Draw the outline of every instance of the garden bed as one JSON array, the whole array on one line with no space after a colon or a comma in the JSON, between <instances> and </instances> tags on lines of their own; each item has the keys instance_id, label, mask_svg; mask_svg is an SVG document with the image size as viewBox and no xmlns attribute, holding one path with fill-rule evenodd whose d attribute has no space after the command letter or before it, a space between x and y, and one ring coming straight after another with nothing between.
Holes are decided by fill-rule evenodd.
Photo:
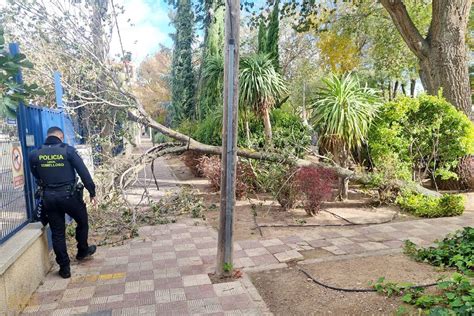
<instances>
[{"instance_id":1,"label":"garden bed","mask_svg":"<svg viewBox=\"0 0 474 316\"><path fill-rule=\"evenodd\" d=\"M399 297L386 297L376 293L352 293L330 290L314 283L296 267L255 273L250 273L251 280L258 290L271 312L277 315L306 315L310 314L357 315L368 315L395 314L401 304ZM397 254L324 262L315 264L301 265L308 272L316 279L332 286L344 288L370 288L369 282L375 282L380 276L385 276L386 280L401 282L409 282L417 284L425 284L435 282L439 277L450 273L438 271L430 265L415 262L401 254ZM404 306L410 310L408 305Z\"/></svg>"},{"instance_id":2,"label":"garden bed","mask_svg":"<svg viewBox=\"0 0 474 316\"><path fill-rule=\"evenodd\" d=\"M281 236L288 236L300 233L311 232L315 227L344 229L355 224L361 225L378 224L393 221L403 221L417 219L411 215L400 213L398 207L373 207L371 198L353 186L347 202L329 202L324 205L326 210L321 212L314 217L308 216L304 210L298 208L286 211L274 200L270 194L252 194L247 197L236 202L234 226L234 240L240 240L257 239L262 237ZM197 190L208 208L203 212L207 221L213 228L218 229L219 223L219 208L220 198L219 193L214 191L205 178L196 177L184 163L180 157L171 157L166 160L172 171L181 182L192 185ZM261 227L256 229L256 222Z\"/></svg>"}]
</instances>

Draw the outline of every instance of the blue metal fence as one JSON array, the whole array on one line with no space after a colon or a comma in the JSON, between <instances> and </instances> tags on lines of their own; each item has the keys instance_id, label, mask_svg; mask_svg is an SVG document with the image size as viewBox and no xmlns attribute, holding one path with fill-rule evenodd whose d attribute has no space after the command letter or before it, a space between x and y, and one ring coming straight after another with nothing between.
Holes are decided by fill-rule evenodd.
<instances>
[{"instance_id":1,"label":"blue metal fence","mask_svg":"<svg viewBox=\"0 0 474 316\"><path fill-rule=\"evenodd\" d=\"M26 225L30 216L32 201L27 193L28 189L28 169L22 168L21 164L26 167L24 150L26 145L24 136L25 126L25 121L19 118L24 117L24 106L21 102L17 110L17 119L9 119L5 117L0 117L1 121L0 126L0 138L2 139L0 147L0 245L17 231ZM19 49L18 44L9 44L9 53L14 56L19 54ZM20 71L15 77L16 82L21 83L23 78ZM19 147L23 150L23 155L16 151ZM23 178L17 174L23 170Z\"/></svg>"},{"instance_id":2,"label":"blue metal fence","mask_svg":"<svg viewBox=\"0 0 474 316\"><path fill-rule=\"evenodd\" d=\"M31 151L38 147L44 142L48 128L54 126L62 127L65 135L65 142L73 146L78 144L72 120L62 109L53 109L35 106L27 106L20 104L17 110L17 116L16 120L0 117L0 245L23 227L31 220L35 204L34 193L36 189L36 183L31 174L28 162L28 156ZM15 185L12 157L12 150L18 143L21 147L22 154L24 186ZM18 45L10 44L10 52L13 56L19 53ZM16 78L17 82L22 83L21 73Z\"/></svg>"}]
</instances>

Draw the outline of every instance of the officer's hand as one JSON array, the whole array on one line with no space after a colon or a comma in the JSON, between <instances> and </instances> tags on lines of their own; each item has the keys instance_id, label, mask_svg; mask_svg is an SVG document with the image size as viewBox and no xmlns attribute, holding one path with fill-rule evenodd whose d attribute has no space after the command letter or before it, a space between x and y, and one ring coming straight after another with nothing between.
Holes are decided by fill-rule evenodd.
<instances>
[{"instance_id":1,"label":"officer's hand","mask_svg":"<svg viewBox=\"0 0 474 316\"><path fill-rule=\"evenodd\" d=\"M91 203L95 208L97 205L97 201L96 197L91 197Z\"/></svg>"}]
</instances>

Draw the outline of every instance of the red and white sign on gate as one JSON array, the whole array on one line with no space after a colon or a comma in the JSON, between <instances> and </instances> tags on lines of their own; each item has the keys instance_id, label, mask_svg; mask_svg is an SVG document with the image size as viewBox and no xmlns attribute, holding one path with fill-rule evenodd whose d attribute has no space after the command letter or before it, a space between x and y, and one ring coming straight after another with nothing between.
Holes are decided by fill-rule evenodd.
<instances>
[{"instance_id":1,"label":"red and white sign on gate","mask_svg":"<svg viewBox=\"0 0 474 316\"><path fill-rule=\"evenodd\" d=\"M11 157L12 161L12 165L13 185L16 190L17 189L23 188L24 184L23 158L21 147L20 143L16 142L17 143L12 143Z\"/></svg>"}]
</instances>

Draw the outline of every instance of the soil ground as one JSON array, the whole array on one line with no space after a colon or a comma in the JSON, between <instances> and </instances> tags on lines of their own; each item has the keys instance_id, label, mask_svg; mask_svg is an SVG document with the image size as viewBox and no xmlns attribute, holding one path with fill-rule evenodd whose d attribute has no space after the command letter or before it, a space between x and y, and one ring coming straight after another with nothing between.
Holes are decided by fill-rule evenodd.
<instances>
[{"instance_id":1,"label":"soil ground","mask_svg":"<svg viewBox=\"0 0 474 316\"><path fill-rule=\"evenodd\" d=\"M388 281L421 284L435 283L441 276L451 275L450 271L441 272L429 265L415 262L402 254L383 255L349 259L336 258L332 253L320 248L300 252L305 259L319 259L323 261L316 264L303 264L281 269L250 273L250 278L270 310L276 315L395 315L398 308L403 304L398 296L389 298L376 293L353 293L330 290L314 283L297 268L301 266L316 279L333 286L347 288L370 288L369 282L373 282L383 276ZM316 231L314 227L297 226L298 224L339 225L347 225L347 221L342 220L326 212L322 212L315 217L308 217L303 210L293 210L287 213L273 201L270 195L258 194L237 202L235 215L234 240L262 239L260 232L256 228L255 221L262 225L261 231L264 238L275 238L310 235ZM205 214L208 224L217 229L219 224L219 196L204 179L195 177L178 157L170 157L167 162L178 179L197 188L207 205L214 205ZM363 210L364 215L373 220L382 213L397 212L393 222L408 221L417 221L415 217L401 213L397 209L370 207L366 198L353 194L352 200L345 203L328 203L329 211L341 211L337 214L349 215L354 211ZM339 227L316 227L319 233L340 232L355 226ZM418 314L411 306L404 305L407 310ZM473 205L467 204L466 209L472 209ZM282 227L267 227L276 224Z\"/></svg>"},{"instance_id":2,"label":"soil ground","mask_svg":"<svg viewBox=\"0 0 474 316\"><path fill-rule=\"evenodd\" d=\"M347 225L348 222L325 211L320 212L316 217L310 217L301 208L285 212L269 194L252 194L246 198L237 201L234 220L234 240L241 240L258 239L262 237L290 236L307 232L314 230L314 226L307 225ZM348 202L332 202L327 204L327 210L343 216L353 222L376 223L394 218L394 222L417 219L410 215L400 213L396 207L371 207L370 199L362 194L354 192ZM220 198L219 193L214 190L206 179L194 176L189 168L185 166L181 158L176 156L167 158L166 162L181 184L191 185L199 191L200 195L208 206L205 216L208 224L217 230L219 223L219 208ZM321 228L325 230L344 229L344 226L329 226ZM357 218L349 217L356 209L361 216ZM260 231L256 228L255 221L261 226ZM280 227L266 227L276 225Z\"/></svg>"},{"instance_id":3,"label":"soil ground","mask_svg":"<svg viewBox=\"0 0 474 316\"><path fill-rule=\"evenodd\" d=\"M276 315L393 315L402 304L399 297L388 298L376 293L353 293L330 290L314 283L298 270L298 266L290 268L254 273L250 274L251 279L269 308ZM410 282L416 284L426 284L435 282L440 276L450 274L438 271L430 265L415 262L401 254L397 254L335 261L331 261L314 264L301 265L314 278L328 285L345 288L369 288L369 282L374 281L383 276L387 281L402 282ZM411 308L405 305L408 310Z\"/></svg>"}]
</instances>

